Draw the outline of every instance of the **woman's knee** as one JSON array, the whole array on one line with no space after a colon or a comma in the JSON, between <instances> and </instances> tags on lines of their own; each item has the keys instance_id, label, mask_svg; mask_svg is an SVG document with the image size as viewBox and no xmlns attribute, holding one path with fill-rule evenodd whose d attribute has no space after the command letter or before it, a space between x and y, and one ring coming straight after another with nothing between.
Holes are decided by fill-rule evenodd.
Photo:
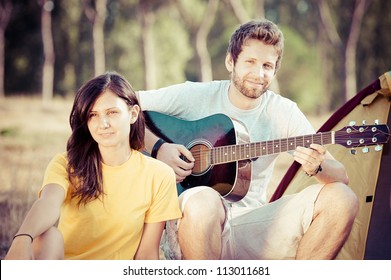
<instances>
[{"instance_id":1,"label":"woman's knee","mask_svg":"<svg viewBox=\"0 0 391 280\"><path fill-rule=\"evenodd\" d=\"M63 237L60 231L56 227L52 227L49 229L40 235L41 236L36 237L33 243L33 253L35 259L64 259L64 242Z\"/></svg>"}]
</instances>

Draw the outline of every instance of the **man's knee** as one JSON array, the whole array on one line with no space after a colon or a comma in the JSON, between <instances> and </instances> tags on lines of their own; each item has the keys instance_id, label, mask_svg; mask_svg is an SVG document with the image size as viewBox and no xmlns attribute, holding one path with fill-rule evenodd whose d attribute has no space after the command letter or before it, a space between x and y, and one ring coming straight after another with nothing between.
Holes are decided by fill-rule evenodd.
<instances>
[{"instance_id":1,"label":"man's knee","mask_svg":"<svg viewBox=\"0 0 391 280\"><path fill-rule=\"evenodd\" d=\"M184 207L183 219L188 219L194 221L202 221L206 222L211 221L223 223L225 219L225 212L224 208L223 203L219 194L214 190L209 188L201 191L192 195L187 201Z\"/></svg>"},{"instance_id":2,"label":"man's knee","mask_svg":"<svg viewBox=\"0 0 391 280\"><path fill-rule=\"evenodd\" d=\"M332 211L338 213L340 217L343 215L350 220L352 220L356 217L358 210L358 200L356 195L349 186L342 183L337 182L335 183L326 184L321 191L317 200L314 206L320 210L325 210Z\"/></svg>"}]
</instances>

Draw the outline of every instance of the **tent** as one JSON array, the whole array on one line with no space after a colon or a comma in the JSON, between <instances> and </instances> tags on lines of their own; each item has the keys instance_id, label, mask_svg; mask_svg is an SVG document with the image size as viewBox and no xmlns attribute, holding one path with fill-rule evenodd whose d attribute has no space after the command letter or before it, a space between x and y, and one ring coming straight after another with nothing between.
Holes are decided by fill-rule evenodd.
<instances>
[{"instance_id":1,"label":"tent","mask_svg":"<svg viewBox=\"0 0 391 280\"><path fill-rule=\"evenodd\" d=\"M350 181L349 185L359 198L359 212L354 223L352 231L347 241L336 259L351 259L355 260L366 259L391 259L391 141L379 147L375 146L351 149L340 145L332 145L327 148L334 156L345 165ZM391 127L390 101L391 97L391 71L381 76L359 92L334 113L320 128L317 132L336 131L348 125L352 120L358 125L365 123L369 125L374 124L376 119L380 124L386 124ZM300 170L300 166L282 153L277 162L273 178L283 178L279 183L272 182L268 189L270 202L284 195L294 193L311 184L314 179L304 175Z\"/></svg>"}]
</instances>

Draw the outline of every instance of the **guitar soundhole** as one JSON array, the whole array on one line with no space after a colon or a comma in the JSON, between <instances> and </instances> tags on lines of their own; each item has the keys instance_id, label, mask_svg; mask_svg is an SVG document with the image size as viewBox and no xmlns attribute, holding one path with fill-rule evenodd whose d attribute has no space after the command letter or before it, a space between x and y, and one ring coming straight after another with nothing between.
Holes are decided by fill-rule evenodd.
<instances>
[{"instance_id":1,"label":"guitar soundhole","mask_svg":"<svg viewBox=\"0 0 391 280\"><path fill-rule=\"evenodd\" d=\"M195 163L193 169L192 175L197 175L197 176L205 174L206 172L210 170L211 166L210 162L210 148L207 146L203 144L197 144L195 145L189 149L192 153L192 154L195 159Z\"/></svg>"}]
</instances>

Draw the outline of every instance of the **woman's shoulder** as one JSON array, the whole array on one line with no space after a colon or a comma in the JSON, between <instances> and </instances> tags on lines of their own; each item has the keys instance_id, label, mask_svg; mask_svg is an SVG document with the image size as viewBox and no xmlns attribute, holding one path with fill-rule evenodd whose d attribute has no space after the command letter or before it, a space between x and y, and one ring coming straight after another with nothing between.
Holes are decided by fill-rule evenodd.
<instances>
[{"instance_id":1,"label":"woman's shoulder","mask_svg":"<svg viewBox=\"0 0 391 280\"><path fill-rule=\"evenodd\" d=\"M154 180L161 181L170 182L175 183L176 179L174 171L170 166L163 162L157 159L151 157L140 152L141 156L142 168L146 169L150 178L154 178Z\"/></svg>"},{"instance_id":2,"label":"woman's shoulder","mask_svg":"<svg viewBox=\"0 0 391 280\"><path fill-rule=\"evenodd\" d=\"M157 170L173 172L172 168L165 163L157 159L153 158L149 156L144 155L151 166L157 169Z\"/></svg>"},{"instance_id":3,"label":"woman's shoulder","mask_svg":"<svg viewBox=\"0 0 391 280\"><path fill-rule=\"evenodd\" d=\"M54 154L51 159L49 165L52 164L60 164L66 166L68 164L68 160L67 153L65 152L60 152L55 154Z\"/></svg>"},{"instance_id":4,"label":"woman's shoulder","mask_svg":"<svg viewBox=\"0 0 391 280\"><path fill-rule=\"evenodd\" d=\"M143 153L144 152L137 151L137 153L144 165L150 169L151 170L157 170L173 172L172 168L168 166L168 165L161 161L151 157L150 156Z\"/></svg>"},{"instance_id":5,"label":"woman's shoulder","mask_svg":"<svg viewBox=\"0 0 391 280\"><path fill-rule=\"evenodd\" d=\"M64 160L68 161L66 160L68 160L67 153L68 152L58 152L60 153L56 153L53 158Z\"/></svg>"}]
</instances>

